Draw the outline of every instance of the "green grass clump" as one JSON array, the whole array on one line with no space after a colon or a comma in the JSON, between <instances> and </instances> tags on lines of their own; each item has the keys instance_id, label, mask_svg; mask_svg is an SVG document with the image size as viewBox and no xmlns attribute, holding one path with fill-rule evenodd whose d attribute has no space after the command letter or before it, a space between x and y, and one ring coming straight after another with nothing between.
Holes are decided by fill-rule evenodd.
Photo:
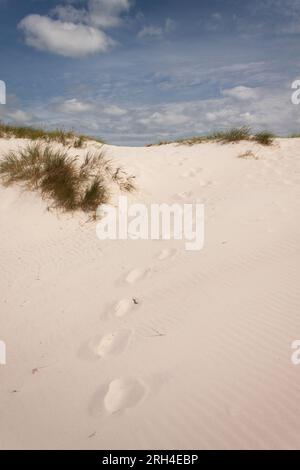
<instances>
[{"instance_id":1,"label":"green grass clump","mask_svg":"<svg viewBox=\"0 0 300 470\"><path fill-rule=\"evenodd\" d=\"M39 191L43 198L52 202L50 207L68 212L80 210L90 214L95 219L97 209L100 205L108 202L110 193L108 188L109 182L115 181L123 191L130 191L134 189L132 182L133 177L129 177L122 170L122 175L115 178L111 177L115 172L110 163L105 157L103 151L96 154L87 153L83 161L79 161L78 157L70 157L66 151L54 150L48 145L44 146L39 143L33 143L23 149L9 152L0 162L0 176L4 185L8 186L19 182L28 190Z\"/></svg>"},{"instance_id":2,"label":"green grass clump","mask_svg":"<svg viewBox=\"0 0 300 470\"><path fill-rule=\"evenodd\" d=\"M99 176L95 176L92 180L90 184L86 187L81 197L80 208L85 212L90 212L95 214L99 206L104 203L108 203L108 194L104 179Z\"/></svg>"},{"instance_id":3,"label":"green grass clump","mask_svg":"<svg viewBox=\"0 0 300 470\"><path fill-rule=\"evenodd\" d=\"M251 130L248 126L244 126L239 128L233 128L228 130L222 131L217 131L207 135L180 139L175 141L162 141L157 144L151 144L147 146L150 147L156 145L165 145L169 144L186 145L190 146L203 143L212 142L218 142L223 144L230 143L237 143L241 141L254 141L262 145L271 145L273 141L276 136L270 132L264 131L252 135Z\"/></svg>"},{"instance_id":4,"label":"green grass clump","mask_svg":"<svg viewBox=\"0 0 300 470\"><path fill-rule=\"evenodd\" d=\"M199 137L194 137L182 139L181 139L176 142L180 145L185 145L192 146L194 145L203 143L207 141L209 137L205 136L197 136Z\"/></svg>"},{"instance_id":5,"label":"green grass clump","mask_svg":"<svg viewBox=\"0 0 300 470\"><path fill-rule=\"evenodd\" d=\"M244 126L240 128L233 128L227 131L222 131L216 132L207 137L210 140L215 140L222 143L235 143L239 142L243 140L250 140L251 132L249 127L245 126Z\"/></svg>"},{"instance_id":6,"label":"green grass clump","mask_svg":"<svg viewBox=\"0 0 300 470\"><path fill-rule=\"evenodd\" d=\"M258 133L257 133L253 136L253 140L262 145L268 146L272 145L275 137L276 136L272 133L267 131L263 131Z\"/></svg>"},{"instance_id":7,"label":"green grass clump","mask_svg":"<svg viewBox=\"0 0 300 470\"><path fill-rule=\"evenodd\" d=\"M294 133L290 135L289 138L300 138L300 133Z\"/></svg>"},{"instance_id":8,"label":"green grass clump","mask_svg":"<svg viewBox=\"0 0 300 470\"><path fill-rule=\"evenodd\" d=\"M72 146L76 148L82 148L86 141L93 138L83 135L78 135L71 131L66 131L59 129L48 131L41 128L37 128L26 126L16 126L5 124L0 122L0 138L10 138L29 139L34 141L38 140L42 140L48 143L55 142L59 143L65 146L67 145ZM98 139L92 139L102 143L104 142Z\"/></svg>"}]
</instances>

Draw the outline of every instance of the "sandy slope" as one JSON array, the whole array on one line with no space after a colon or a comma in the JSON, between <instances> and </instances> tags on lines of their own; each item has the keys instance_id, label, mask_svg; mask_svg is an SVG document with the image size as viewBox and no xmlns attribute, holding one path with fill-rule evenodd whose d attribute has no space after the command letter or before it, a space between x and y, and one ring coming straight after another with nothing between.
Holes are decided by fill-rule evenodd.
<instances>
[{"instance_id":1,"label":"sandy slope","mask_svg":"<svg viewBox=\"0 0 300 470\"><path fill-rule=\"evenodd\" d=\"M299 247L299 225L300 139L281 139L271 149L244 142L237 145L206 144L190 147L172 145L148 148L129 148L107 147L107 153L137 175L139 191L130 199L143 202L206 202L206 248L200 252L186 252L182 242L148 241L98 241L93 224L84 224L78 217L60 216L48 212L38 196L21 193L18 188L0 189L1 250L0 303L0 338L7 343L8 364L0 367L0 448L161 448L300 448L300 368L291 363L291 342L300 338ZM239 153L252 148L259 156L258 160L237 159ZM1 152L24 142L1 140Z\"/></svg>"}]
</instances>

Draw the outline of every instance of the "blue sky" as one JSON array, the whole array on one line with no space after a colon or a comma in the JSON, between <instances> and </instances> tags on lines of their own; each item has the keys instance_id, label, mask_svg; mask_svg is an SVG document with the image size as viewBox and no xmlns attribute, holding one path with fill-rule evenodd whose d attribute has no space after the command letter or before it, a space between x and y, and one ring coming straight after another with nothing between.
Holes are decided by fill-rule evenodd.
<instances>
[{"instance_id":1,"label":"blue sky","mask_svg":"<svg viewBox=\"0 0 300 470\"><path fill-rule=\"evenodd\" d=\"M300 77L300 0L184 0L26 0L0 0L0 79L7 83L7 105L0 105L0 120L29 125L39 125L50 128L63 127L94 135L116 144L140 145L161 140L201 134L234 126L249 125L255 130L266 128L283 135L300 130L300 108L291 103L291 83Z\"/></svg>"}]
</instances>

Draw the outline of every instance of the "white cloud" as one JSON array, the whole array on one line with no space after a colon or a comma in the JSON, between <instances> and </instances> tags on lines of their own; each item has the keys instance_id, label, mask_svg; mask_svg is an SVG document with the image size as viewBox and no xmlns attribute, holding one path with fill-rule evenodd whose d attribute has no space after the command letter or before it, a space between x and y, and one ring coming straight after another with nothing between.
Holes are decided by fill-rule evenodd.
<instances>
[{"instance_id":1,"label":"white cloud","mask_svg":"<svg viewBox=\"0 0 300 470\"><path fill-rule=\"evenodd\" d=\"M54 20L45 16L35 15L29 15L20 22L19 27L24 31L26 44L40 50L48 51L69 57L79 57L98 52L105 52L109 47L113 45L113 41L103 32L92 27L84 25L65 22L58 20Z\"/></svg>"},{"instance_id":2,"label":"white cloud","mask_svg":"<svg viewBox=\"0 0 300 470\"><path fill-rule=\"evenodd\" d=\"M235 98L240 100L244 100L255 99L259 96L259 92L257 89L243 86L237 86L235 87L230 89L226 89L222 91L223 96L225 96Z\"/></svg>"},{"instance_id":3,"label":"white cloud","mask_svg":"<svg viewBox=\"0 0 300 470\"><path fill-rule=\"evenodd\" d=\"M78 9L71 5L58 5L51 11L52 15L56 17L62 21L76 23L88 23L88 14L87 10L83 9Z\"/></svg>"},{"instance_id":4,"label":"white cloud","mask_svg":"<svg viewBox=\"0 0 300 470\"><path fill-rule=\"evenodd\" d=\"M144 118L140 119L140 123L145 124L143 125L159 126L163 125L164 126L170 126L183 124L188 122L189 118L183 114L170 111L171 112L165 111L163 112L156 112L149 116Z\"/></svg>"},{"instance_id":5,"label":"white cloud","mask_svg":"<svg viewBox=\"0 0 300 470\"><path fill-rule=\"evenodd\" d=\"M29 121L31 117L30 114L27 113L21 110L16 110L16 111L8 113L8 117L12 119L15 122L20 123L24 123Z\"/></svg>"},{"instance_id":6,"label":"white cloud","mask_svg":"<svg viewBox=\"0 0 300 470\"><path fill-rule=\"evenodd\" d=\"M167 18L164 25L162 26L152 26L154 25L145 26L139 31L138 36L140 38L150 37L155 38L159 38L175 30L176 24L171 18Z\"/></svg>"},{"instance_id":7,"label":"white cloud","mask_svg":"<svg viewBox=\"0 0 300 470\"><path fill-rule=\"evenodd\" d=\"M72 5L58 5L50 12L49 16L44 16L33 14L25 17L19 24L19 28L24 31L26 44L40 50L47 51L68 57L79 57L91 54L107 51L115 42L104 32L100 29L110 28L118 26L122 20L122 14L129 10L131 5L130 0L89 0L87 4L87 8L76 8Z\"/></svg>"},{"instance_id":8,"label":"white cloud","mask_svg":"<svg viewBox=\"0 0 300 470\"><path fill-rule=\"evenodd\" d=\"M150 26L146 26L140 30L138 34L139 39L140 38L149 37L161 37L163 34L163 29L160 27Z\"/></svg>"},{"instance_id":9,"label":"white cloud","mask_svg":"<svg viewBox=\"0 0 300 470\"><path fill-rule=\"evenodd\" d=\"M107 28L114 27L119 25L121 21L121 15L129 10L131 5L129 0L89 0L88 5L90 20L92 24L103 28Z\"/></svg>"},{"instance_id":10,"label":"white cloud","mask_svg":"<svg viewBox=\"0 0 300 470\"><path fill-rule=\"evenodd\" d=\"M165 22L165 26L164 29L166 33L169 33L175 30L176 28L176 22L170 18L167 18Z\"/></svg>"},{"instance_id":11,"label":"white cloud","mask_svg":"<svg viewBox=\"0 0 300 470\"><path fill-rule=\"evenodd\" d=\"M77 22L88 24L92 26L103 28L110 28L118 26L122 21L122 14L129 11L131 5L129 0L89 0L87 3L87 8L76 8L71 5L59 5L52 10L52 13L60 19L64 21Z\"/></svg>"},{"instance_id":12,"label":"white cloud","mask_svg":"<svg viewBox=\"0 0 300 470\"><path fill-rule=\"evenodd\" d=\"M88 111L92 109L92 105L89 103L85 103L80 101L75 98L76 99L70 99L65 101L59 105L57 107L58 110L65 113L71 113L69 114L78 113L82 113Z\"/></svg>"},{"instance_id":13,"label":"white cloud","mask_svg":"<svg viewBox=\"0 0 300 470\"><path fill-rule=\"evenodd\" d=\"M113 116L123 116L128 113L127 112L126 110L116 105L111 105L105 108L104 108L103 112L106 114Z\"/></svg>"}]
</instances>

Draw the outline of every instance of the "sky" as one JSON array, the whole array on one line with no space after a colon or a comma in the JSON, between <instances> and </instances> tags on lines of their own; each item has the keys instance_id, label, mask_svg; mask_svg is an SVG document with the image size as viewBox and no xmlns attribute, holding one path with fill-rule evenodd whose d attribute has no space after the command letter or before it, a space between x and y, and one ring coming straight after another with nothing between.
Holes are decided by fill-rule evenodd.
<instances>
[{"instance_id":1,"label":"sky","mask_svg":"<svg viewBox=\"0 0 300 470\"><path fill-rule=\"evenodd\" d=\"M100 138L117 145L142 145L154 142L204 134L217 130L246 125L255 130L267 129L281 135L300 132L300 106L291 104L292 83L300 77L300 0L43 0L0 0L0 80L6 81L7 103L0 105L0 120L14 124L70 129Z\"/></svg>"}]
</instances>

